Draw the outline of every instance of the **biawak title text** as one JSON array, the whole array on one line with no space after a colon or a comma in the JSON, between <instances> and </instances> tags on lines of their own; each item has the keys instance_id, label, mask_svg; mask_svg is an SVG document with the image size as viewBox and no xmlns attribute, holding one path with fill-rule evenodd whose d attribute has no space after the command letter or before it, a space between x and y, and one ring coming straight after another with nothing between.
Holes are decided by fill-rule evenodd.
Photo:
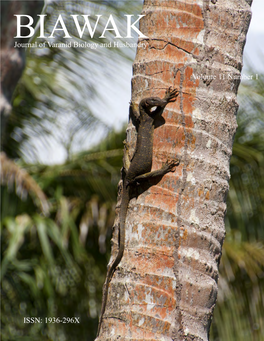
<instances>
[{"instance_id":1,"label":"biawak title text","mask_svg":"<svg viewBox=\"0 0 264 341\"><path fill-rule=\"evenodd\" d=\"M144 15L138 15L138 18L132 22L133 15L127 14L123 16L126 18L126 34L120 35L121 30L120 30L112 13L108 18L105 24L102 24L102 15L96 15L93 27L92 27L89 15L70 15L72 22L76 31L74 35L82 39L85 33L88 34L91 39L93 39L96 31L99 39L107 39L107 32L111 32L113 37L116 39L121 38L134 38L132 35L132 31L136 32L139 38L149 38L139 30L136 25ZM53 46L52 39L55 38L56 33L59 33L63 38L68 39L72 38L72 34L68 29L61 14L58 17L54 26L53 26L50 36L45 31L45 17L48 15L43 14L38 15L39 19L37 27L39 34L37 38L42 40L42 45L44 39L49 39L48 43L50 48ZM14 15L17 19L17 35L13 38L30 38L35 34L34 21L30 15ZM78 42L72 43L68 40L64 47L89 47L94 48L101 44L95 44L86 42L76 43ZM15 42L15 47L29 47L20 42ZM30 47L39 47L37 39ZM129 43L123 43L124 46L131 47ZM84 18L80 20L83 22L82 28L79 19L79 17ZM113 44L113 47L122 47L119 45ZM23 22L28 21L25 25ZM23 34L21 33L23 28Z\"/></svg>"}]
</instances>

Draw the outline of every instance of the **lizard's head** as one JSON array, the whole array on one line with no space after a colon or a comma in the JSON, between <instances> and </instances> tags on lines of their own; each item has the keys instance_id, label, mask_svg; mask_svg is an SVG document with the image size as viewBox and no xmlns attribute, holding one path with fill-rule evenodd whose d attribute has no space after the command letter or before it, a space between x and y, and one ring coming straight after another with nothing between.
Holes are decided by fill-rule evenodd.
<instances>
[{"instance_id":1,"label":"lizard's head","mask_svg":"<svg viewBox=\"0 0 264 341\"><path fill-rule=\"evenodd\" d=\"M156 114L156 110L158 106L159 107L163 105L165 106L167 102L163 100L158 97L150 97L152 98L147 98L142 100L141 103L140 103L145 112L149 115L152 116Z\"/></svg>"}]
</instances>

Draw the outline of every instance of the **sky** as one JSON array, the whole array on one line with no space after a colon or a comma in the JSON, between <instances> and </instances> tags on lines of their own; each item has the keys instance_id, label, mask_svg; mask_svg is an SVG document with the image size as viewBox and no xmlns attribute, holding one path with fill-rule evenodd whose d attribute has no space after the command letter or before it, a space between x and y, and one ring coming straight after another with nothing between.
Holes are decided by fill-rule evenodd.
<instances>
[{"instance_id":1,"label":"sky","mask_svg":"<svg viewBox=\"0 0 264 341\"><path fill-rule=\"evenodd\" d=\"M256 71L264 73L264 61L263 63L264 57L264 0L253 0L253 3L251 7L252 11L252 17L249 29L247 34L247 38L245 47L244 52L244 63L245 67L249 62L256 70ZM260 57L262 53L262 58Z\"/></svg>"},{"instance_id":2,"label":"sky","mask_svg":"<svg viewBox=\"0 0 264 341\"><path fill-rule=\"evenodd\" d=\"M252 20L250 24L250 31L254 31L261 32L264 34L264 25L263 21L264 15L264 1L262 0L253 0L252 7L251 5L252 13Z\"/></svg>"}]
</instances>

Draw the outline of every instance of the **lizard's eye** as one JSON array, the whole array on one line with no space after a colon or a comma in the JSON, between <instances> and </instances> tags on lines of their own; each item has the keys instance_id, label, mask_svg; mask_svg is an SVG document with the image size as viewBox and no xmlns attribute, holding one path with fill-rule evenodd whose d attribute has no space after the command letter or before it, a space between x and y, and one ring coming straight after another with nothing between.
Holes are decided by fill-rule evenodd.
<instances>
[{"instance_id":1,"label":"lizard's eye","mask_svg":"<svg viewBox=\"0 0 264 341\"><path fill-rule=\"evenodd\" d=\"M151 108L150 111L151 112L155 111L157 108L157 106L155 106Z\"/></svg>"}]
</instances>

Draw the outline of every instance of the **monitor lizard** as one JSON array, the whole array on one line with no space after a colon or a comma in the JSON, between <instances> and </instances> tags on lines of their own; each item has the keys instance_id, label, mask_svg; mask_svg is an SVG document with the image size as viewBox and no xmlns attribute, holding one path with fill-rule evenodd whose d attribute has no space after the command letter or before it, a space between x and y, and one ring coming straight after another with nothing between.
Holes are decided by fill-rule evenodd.
<instances>
[{"instance_id":1,"label":"monitor lizard","mask_svg":"<svg viewBox=\"0 0 264 341\"><path fill-rule=\"evenodd\" d=\"M99 335L107 300L109 285L114 272L121 260L124 252L125 242L125 224L128 206L130 199L130 187L150 178L161 176L169 172L173 172L179 163L179 160L168 161L158 170L151 172L153 148L153 138L155 123L155 119L159 116L161 116L165 107L168 103L176 101L177 97L179 94L178 90L170 88L166 91L165 95L162 99L158 97L151 97L142 99L139 104L139 113L134 102L130 102L130 114L134 116L138 121L138 129L136 147L135 152L130 163L128 153L128 146L125 144L123 188L119 217L119 250L116 257L108 269L107 275L103 290L103 296L101 312L98 328L97 338Z\"/></svg>"}]
</instances>

